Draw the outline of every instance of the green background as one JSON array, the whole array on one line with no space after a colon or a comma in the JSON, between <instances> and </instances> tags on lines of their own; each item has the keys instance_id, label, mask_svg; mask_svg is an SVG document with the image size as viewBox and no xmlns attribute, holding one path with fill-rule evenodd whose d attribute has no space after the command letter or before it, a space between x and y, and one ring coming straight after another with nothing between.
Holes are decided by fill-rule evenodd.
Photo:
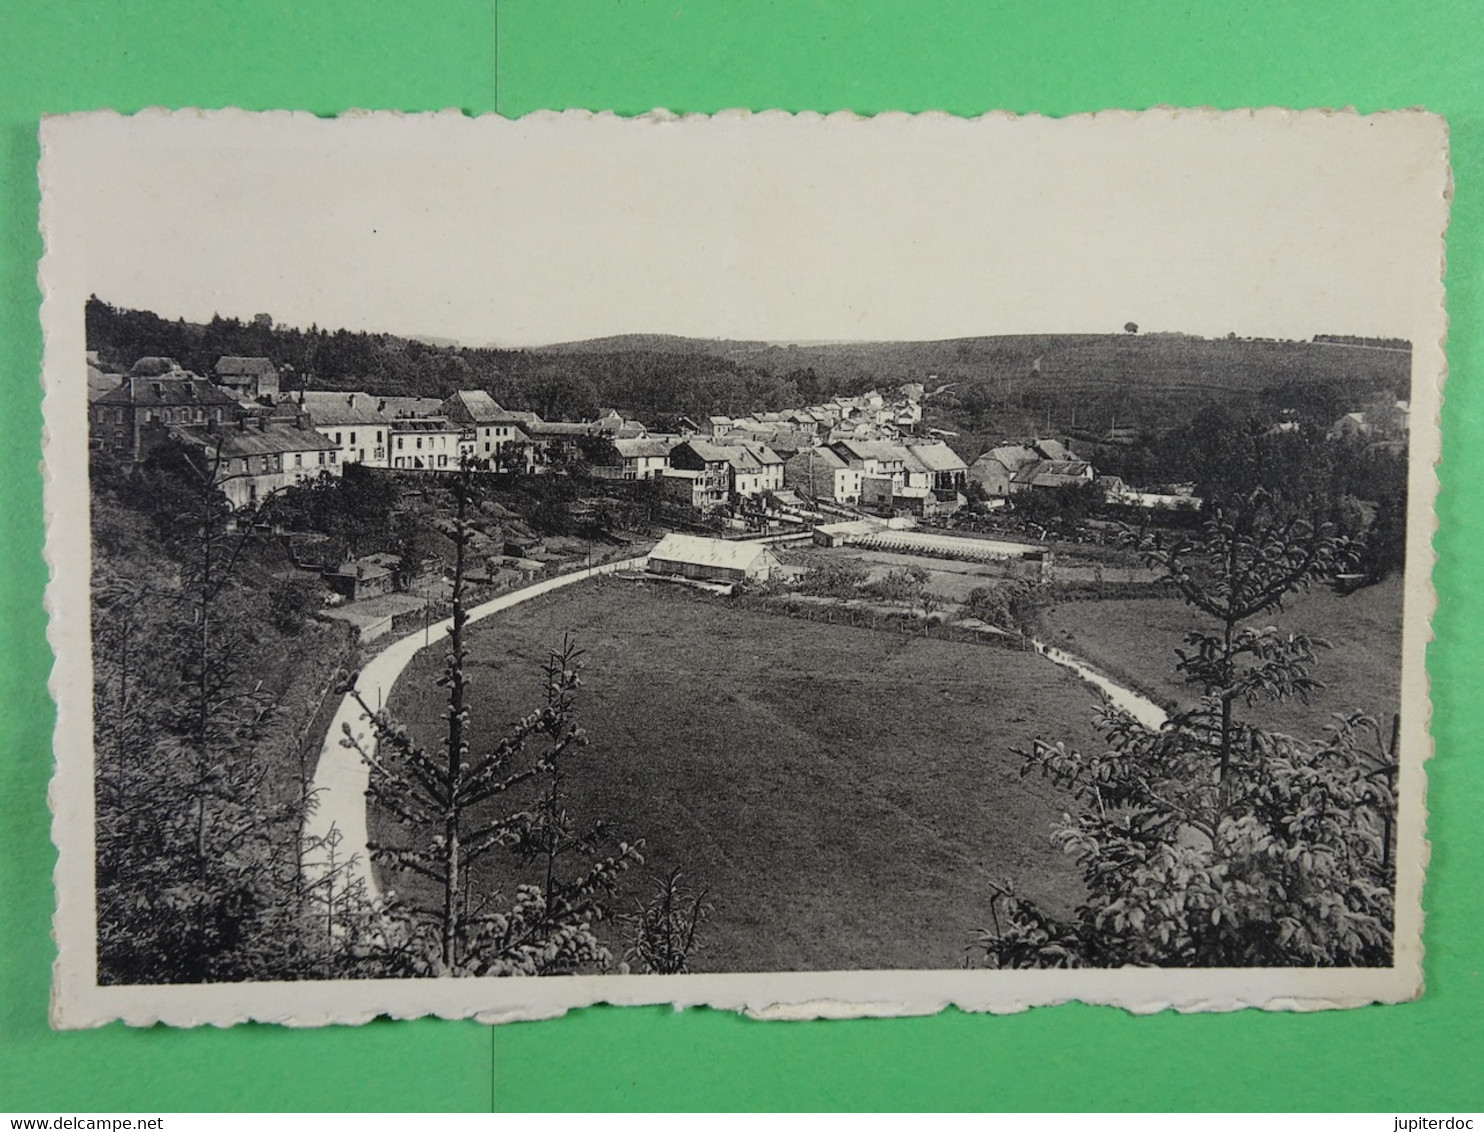
<instances>
[{"instance_id":1,"label":"green background","mask_svg":"<svg viewBox=\"0 0 1484 1132\"><path fill-rule=\"evenodd\" d=\"M1478 586L1484 541L1474 535L1484 443L1477 371L1484 331L1479 284L1484 255L1484 9L1478 3L1191 3L707 2L688 0L445 0L419 5L360 0L249 3L244 0L5 0L0 18L0 656L0 1110L433 1109L648 1107L1104 1109L1477 1109L1484 1107L1481 774L1472 725L1484 623ZM543 107L711 112L725 107L980 112L996 108L1053 115L1154 105L1428 107L1449 117L1456 195L1448 242L1449 361L1438 535L1436 640L1429 651L1437 757L1429 764L1432 860L1426 895L1427 995L1414 1004L1320 1015L1130 1016L1118 1010L1066 1005L1003 1018L949 1014L925 1019L763 1024L716 1012L594 1008L557 1021L492 1028L431 1020L316 1031L123 1029L57 1034L47 1030L52 856L44 798L51 762L41 514L36 127L40 114L109 107L128 112L148 105L306 109L328 115L354 107L520 114Z\"/></svg>"}]
</instances>

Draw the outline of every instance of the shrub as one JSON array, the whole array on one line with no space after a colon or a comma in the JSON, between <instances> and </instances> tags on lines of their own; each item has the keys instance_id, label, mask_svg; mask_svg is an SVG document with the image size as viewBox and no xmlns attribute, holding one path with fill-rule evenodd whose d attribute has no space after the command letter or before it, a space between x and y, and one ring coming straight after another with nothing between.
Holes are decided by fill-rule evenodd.
<instances>
[{"instance_id":1,"label":"shrub","mask_svg":"<svg viewBox=\"0 0 1484 1132\"><path fill-rule=\"evenodd\" d=\"M1149 555L1186 600L1216 623L1213 631L1189 633L1177 667L1202 693L1198 704L1154 732L1111 707L1098 719L1105 749L1088 755L1041 739L1022 752L1022 774L1037 772L1069 792L1082 807L1056 824L1052 839L1080 864L1089 896L1067 920L1051 917L1004 885L990 895L993 925L974 944L990 967L1158 965L1171 966L1386 965L1391 959L1394 865L1391 848L1396 768L1395 728L1389 745L1378 723L1359 714L1341 719L1312 741L1257 729L1237 716L1240 705L1309 695L1319 687L1309 670L1320 641L1245 623L1280 607L1285 595L1336 574L1348 565L1348 546L1324 525L1278 516L1260 492L1232 508L1215 508L1203 531Z\"/></svg>"}]
</instances>

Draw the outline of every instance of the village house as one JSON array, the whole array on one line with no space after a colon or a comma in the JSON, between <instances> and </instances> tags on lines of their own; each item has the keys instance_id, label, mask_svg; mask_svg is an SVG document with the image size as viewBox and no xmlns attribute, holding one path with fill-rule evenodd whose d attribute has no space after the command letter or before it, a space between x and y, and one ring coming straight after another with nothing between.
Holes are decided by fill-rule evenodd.
<instances>
[{"instance_id":1,"label":"village house","mask_svg":"<svg viewBox=\"0 0 1484 1132\"><path fill-rule=\"evenodd\" d=\"M168 358L148 357L139 359L118 385L89 402L90 443L136 461L145 455L146 435L152 425L220 425L234 423L239 413L238 402L230 393L196 374L183 370Z\"/></svg>"},{"instance_id":2,"label":"village house","mask_svg":"<svg viewBox=\"0 0 1484 1132\"><path fill-rule=\"evenodd\" d=\"M688 486L690 504L698 510L707 511L727 505L732 491L732 463L730 450L696 438L691 438L675 446L669 453L669 467L663 474L663 478L674 483L669 489L679 499L687 494L682 482Z\"/></svg>"},{"instance_id":3,"label":"village house","mask_svg":"<svg viewBox=\"0 0 1484 1132\"><path fill-rule=\"evenodd\" d=\"M902 447L882 441L844 440L831 445L835 452L853 468L857 469L866 477L879 477L889 479L895 487L906 486L906 452Z\"/></svg>"},{"instance_id":4,"label":"village house","mask_svg":"<svg viewBox=\"0 0 1484 1132\"><path fill-rule=\"evenodd\" d=\"M294 400L306 414L312 427L337 447L340 464L357 463L370 467L386 468L390 466L390 422L385 414L377 410L378 399L364 392L352 391L301 391Z\"/></svg>"},{"instance_id":5,"label":"village house","mask_svg":"<svg viewBox=\"0 0 1484 1132\"><path fill-rule=\"evenodd\" d=\"M911 457L927 471L929 478L925 485L939 492L957 492L966 489L968 474L968 467L961 457L945 443L940 440L908 444L905 449Z\"/></svg>"},{"instance_id":6,"label":"village house","mask_svg":"<svg viewBox=\"0 0 1484 1132\"><path fill-rule=\"evenodd\" d=\"M1361 411L1346 413L1333 423L1326 433L1326 439L1333 440L1373 439L1397 441L1406 439L1409 428L1409 402L1404 400L1381 399L1375 404Z\"/></svg>"},{"instance_id":7,"label":"village house","mask_svg":"<svg viewBox=\"0 0 1484 1132\"><path fill-rule=\"evenodd\" d=\"M610 409L607 413L602 415L593 422L591 426L594 435L606 436L612 439L643 439L649 435L647 428L642 422L623 418L617 411Z\"/></svg>"},{"instance_id":8,"label":"village house","mask_svg":"<svg viewBox=\"0 0 1484 1132\"><path fill-rule=\"evenodd\" d=\"M724 447L731 469L730 493L735 498L747 498L759 496L765 492L781 489L784 485L783 473L784 461L766 445L729 445Z\"/></svg>"},{"instance_id":9,"label":"village house","mask_svg":"<svg viewBox=\"0 0 1484 1132\"><path fill-rule=\"evenodd\" d=\"M1030 489L1037 490L1056 490L1066 487L1079 486L1092 483L1095 477L1094 469L1089 462L1078 460L1053 460L1047 459L1028 464L1017 470L1013 477L1012 490Z\"/></svg>"},{"instance_id":10,"label":"village house","mask_svg":"<svg viewBox=\"0 0 1484 1132\"><path fill-rule=\"evenodd\" d=\"M970 464L967 474L969 479L978 484L987 495L1002 497L1010 495L1016 489L1014 481L1015 474L1027 465L1037 462L1040 458L1034 450L1024 445L1011 444L993 447L980 455Z\"/></svg>"},{"instance_id":11,"label":"village house","mask_svg":"<svg viewBox=\"0 0 1484 1132\"><path fill-rule=\"evenodd\" d=\"M659 477L668 465L670 452L673 442L663 438L631 438L619 437L612 442L621 462L622 478L626 480L646 480Z\"/></svg>"},{"instance_id":12,"label":"village house","mask_svg":"<svg viewBox=\"0 0 1484 1132\"><path fill-rule=\"evenodd\" d=\"M216 362L212 373L216 382L249 400L268 399L277 399L280 394L280 372L271 360L265 357L222 356Z\"/></svg>"},{"instance_id":13,"label":"village house","mask_svg":"<svg viewBox=\"0 0 1484 1132\"><path fill-rule=\"evenodd\" d=\"M474 460L488 462L492 469L499 471L528 470L531 460L531 437L522 425L525 421L538 419L534 413L522 414L513 413L500 406L489 393L481 390L459 390L442 403L442 416L464 428L460 454Z\"/></svg>"},{"instance_id":14,"label":"village house","mask_svg":"<svg viewBox=\"0 0 1484 1132\"><path fill-rule=\"evenodd\" d=\"M782 569L782 563L766 544L755 541L734 541L669 533L651 550L645 569L655 574L723 584L750 581L766 581Z\"/></svg>"},{"instance_id":15,"label":"village house","mask_svg":"<svg viewBox=\"0 0 1484 1132\"><path fill-rule=\"evenodd\" d=\"M784 484L798 490L810 498L828 500L844 504L856 504L860 498L862 474L860 469L853 467L828 445L802 449L784 463Z\"/></svg>"},{"instance_id":16,"label":"village house","mask_svg":"<svg viewBox=\"0 0 1484 1132\"><path fill-rule=\"evenodd\" d=\"M532 413L531 419L524 422L522 428L530 438L528 469L535 473L561 470L584 459L587 440L595 435L593 426L581 423L544 421Z\"/></svg>"},{"instance_id":17,"label":"village house","mask_svg":"<svg viewBox=\"0 0 1484 1132\"><path fill-rule=\"evenodd\" d=\"M157 426L171 437L202 454L215 465L217 484L234 510L257 505L279 490L306 483L323 475L339 476L342 470L336 446L314 429L260 417L224 425L200 424Z\"/></svg>"},{"instance_id":18,"label":"village house","mask_svg":"<svg viewBox=\"0 0 1484 1132\"><path fill-rule=\"evenodd\" d=\"M395 469L422 470L451 470L459 467L460 447L466 433L462 426L440 417L397 418L390 422L391 454L391 467Z\"/></svg>"},{"instance_id":19,"label":"village house","mask_svg":"<svg viewBox=\"0 0 1484 1132\"><path fill-rule=\"evenodd\" d=\"M385 595L392 592L395 587L396 570L399 563L398 556L390 554L375 554L344 562L338 568L324 572L325 581L331 590L352 601Z\"/></svg>"}]
</instances>

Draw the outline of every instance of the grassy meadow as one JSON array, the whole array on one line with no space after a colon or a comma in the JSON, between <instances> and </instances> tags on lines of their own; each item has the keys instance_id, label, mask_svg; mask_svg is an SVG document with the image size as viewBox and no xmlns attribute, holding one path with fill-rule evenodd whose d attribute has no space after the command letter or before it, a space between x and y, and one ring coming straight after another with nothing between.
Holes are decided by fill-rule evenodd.
<instances>
[{"instance_id":1,"label":"grassy meadow","mask_svg":"<svg viewBox=\"0 0 1484 1132\"><path fill-rule=\"evenodd\" d=\"M810 622L731 608L723 601L669 585L611 581L541 598L473 627L470 634L473 733L491 741L540 700L540 663L567 632L587 651L579 715L593 742L572 764L570 809L585 817L607 817L621 837L646 839L647 872L679 866L692 884L706 886L715 911L692 967L712 971L956 967L975 929L988 922L988 883L1013 878L1019 891L1062 913L1078 900L1081 886L1070 861L1049 845L1048 829L1067 801L1036 777L1022 779L1012 748L1045 734L1091 744L1095 696L1081 680L1033 654ZM444 699L433 682L442 654L435 648L419 656L395 689L389 706L430 747L438 743ZM482 893L508 890L516 878L508 856L495 854L478 879ZM392 886L410 890L407 878L385 878ZM373 833L386 822L373 812Z\"/></svg>"},{"instance_id":2,"label":"grassy meadow","mask_svg":"<svg viewBox=\"0 0 1484 1132\"><path fill-rule=\"evenodd\" d=\"M1240 709L1250 718L1298 737L1318 738L1333 713L1365 712L1388 726L1399 705L1403 582L1399 576L1344 596L1320 586L1287 598L1282 608L1252 622L1324 639L1333 647L1319 650L1312 674L1325 685L1307 704L1296 701L1262 704ZM1043 639L1085 659L1121 682L1158 700L1191 705L1199 693L1174 670L1185 632L1204 627L1202 616L1176 598L1068 602L1043 614Z\"/></svg>"}]
</instances>

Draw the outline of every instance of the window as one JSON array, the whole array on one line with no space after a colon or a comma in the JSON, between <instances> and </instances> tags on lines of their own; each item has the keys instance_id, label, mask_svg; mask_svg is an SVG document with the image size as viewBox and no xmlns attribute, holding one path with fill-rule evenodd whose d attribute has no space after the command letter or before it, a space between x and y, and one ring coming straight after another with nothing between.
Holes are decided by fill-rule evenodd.
<instances>
[{"instance_id":1,"label":"window","mask_svg":"<svg viewBox=\"0 0 1484 1132\"><path fill-rule=\"evenodd\" d=\"M296 453L294 456L294 466L297 468L302 467L303 459L302 454Z\"/></svg>"},{"instance_id":2,"label":"window","mask_svg":"<svg viewBox=\"0 0 1484 1132\"><path fill-rule=\"evenodd\" d=\"M423 442L421 437L416 438L416 449L421 450L423 446Z\"/></svg>"},{"instance_id":3,"label":"window","mask_svg":"<svg viewBox=\"0 0 1484 1132\"><path fill-rule=\"evenodd\" d=\"M338 430L335 434L334 439L336 444L339 445L342 443L342 434Z\"/></svg>"},{"instance_id":4,"label":"window","mask_svg":"<svg viewBox=\"0 0 1484 1132\"><path fill-rule=\"evenodd\" d=\"M337 453L334 451L330 451L328 454L328 460L330 464L335 464L337 461Z\"/></svg>"},{"instance_id":5,"label":"window","mask_svg":"<svg viewBox=\"0 0 1484 1132\"><path fill-rule=\"evenodd\" d=\"M325 454L322 450L319 454L318 464L323 465L326 463Z\"/></svg>"},{"instance_id":6,"label":"window","mask_svg":"<svg viewBox=\"0 0 1484 1132\"><path fill-rule=\"evenodd\" d=\"M484 452L487 454L491 452L491 444L487 439L484 443Z\"/></svg>"},{"instance_id":7,"label":"window","mask_svg":"<svg viewBox=\"0 0 1484 1132\"><path fill-rule=\"evenodd\" d=\"M400 452L403 448L403 438L398 437L396 441L396 449ZM401 466L400 461L397 466Z\"/></svg>"},{"instance_id":8,"label":"window","mask_svg":"<svg viewBox=\"0 0 1484 1132\"><path fill-rule=\"evenodd\" d=\"M439 455L437 459L437 463L439 467L444 467L447 463L447 457L444 455Z\"/></svg>"},{"instance_id":9,"label":"window","mask_svg":"<svg viewBox=\"0 0 1484 1132\"><path fill-rule=\"evenodd\" d=\"M146 423L152 423L154 420L154 414L153 410L146 410L145 418Z\"/></svg>"},{"instance_id":10,"label":"window","mask_svg":"<svg viewBox=\"0 0 1484 1132\"><path fill-rule=\"evenodd\" d=\"M375 437L377 445L382 442L382 434L381 430L376 430Z\"/></svg>"},{"instance_id":11,"label":"window","mask_svg":"<svg viewBox=\"0 0 1484 1132\"><path fill-rule=\"evenodd\" d=\"M351 446L356 446L356 436L355 432L351 432L349 442Z\"/></svg>"}]
</instances>

